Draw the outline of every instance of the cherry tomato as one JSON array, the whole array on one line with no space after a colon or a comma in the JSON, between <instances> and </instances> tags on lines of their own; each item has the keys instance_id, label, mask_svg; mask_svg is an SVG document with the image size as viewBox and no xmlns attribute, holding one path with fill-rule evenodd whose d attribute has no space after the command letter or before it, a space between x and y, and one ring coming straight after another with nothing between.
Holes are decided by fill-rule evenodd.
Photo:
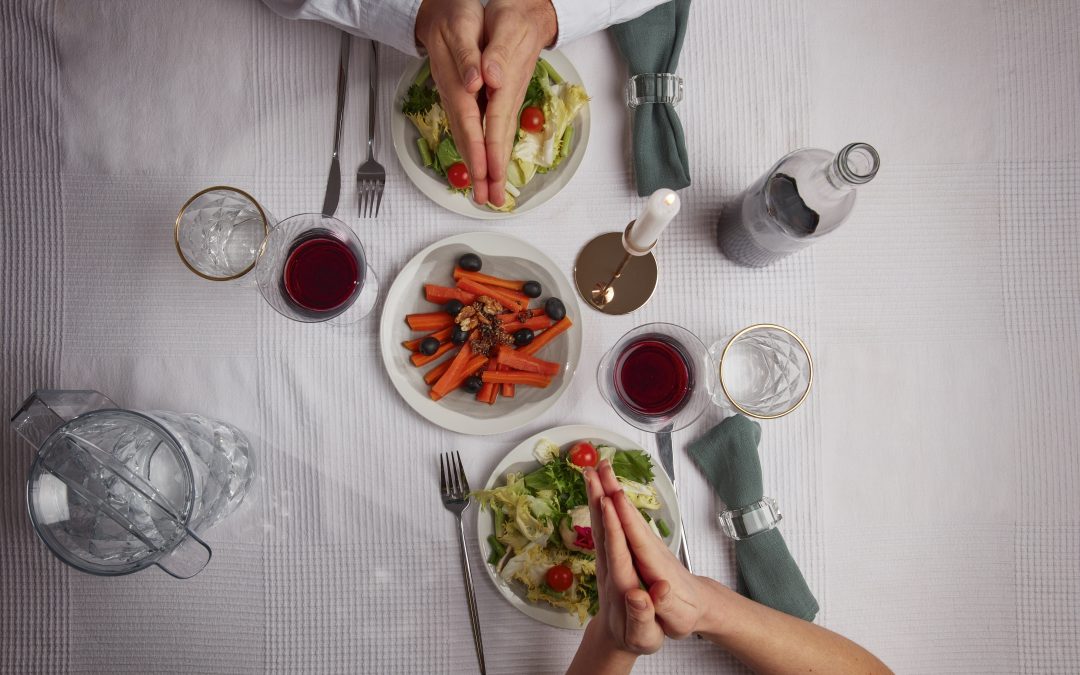
<instances>
[{"instance_id":1,"label":"cherry tomato","mask_svg":"<svg viewBox=\"0 0 1080 675\"><path fill-rule=\"evenodd\" d=\"M461 161L450 166L447 170L447 178L450 185L457 189L463 189L471 186L471 180L466 165Z\"/></svg>"},{"instance_id":2,"label":"cherry tomato","mask_svg":"<svg viewBox=\"0 0 1080 675\"><path fill-rule=\"evenodd\" d=\"M565 565L560 564L552 567L546 572L546 584L553 590L557 592L563 592L569 589L573 585L574 577L572 570Z\"/></svg>"},{"instance_id":3,"label":"cherry tomato","mask_svg":"<svg viewBox=\"0 0 1080 675\"><path fill-rule=\"evenodd\" d=\"M580 442L571 447L569 454L569 458L572 463L580 467L595 467L598 462L598 455L596 450L593 445L587 442Z\"/></svg>"},{"instance_id":4,"label":"cherry tomato","mask_svg":"<svg viewBox=\"0 0 1080 675\"><path fill-rule=\"evenodd\" d=\"M543 111L536 107L530 106L523 109L520 118L520 127L527 132L542 132L545 122L545 117Z\"/></svg>"}]
</instances>

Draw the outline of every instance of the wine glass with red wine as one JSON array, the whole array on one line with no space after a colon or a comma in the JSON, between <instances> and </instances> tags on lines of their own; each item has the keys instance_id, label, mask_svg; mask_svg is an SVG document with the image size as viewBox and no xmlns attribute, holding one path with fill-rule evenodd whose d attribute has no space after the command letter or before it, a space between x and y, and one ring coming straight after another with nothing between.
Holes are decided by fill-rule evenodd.
<instances>
[{"instance_id":1,"label":"wine glass with red wine","mask_svg":"<svg viewBox=\"0 0 1080 675\"><path fill-rule=\"evenodd\" d=\"M285 219L269 232L264 242L256 268L256 280L263 297L277 311L288 318L303 322L329 321L336 324L349 324L368 314L374 306L378 291L378 281L367 262L362 244L350 227L340 220L319 214L301 214Z\"/></svg>"},{"instance_id":2,"label":"wine glass with red wine","mask_svg":"<svg viewBox=\"0 0 1080 675\"><path fill-rule=\"evenodd\" d=\"M710 404L715 376L707 349L694 334L677 325L664 323L652 323L635 328L622 337L602 358L597 373L598 386L605 399L626 422L640 429L651 432L677 431L694 422Z\"/></svg>"}]
</instances>

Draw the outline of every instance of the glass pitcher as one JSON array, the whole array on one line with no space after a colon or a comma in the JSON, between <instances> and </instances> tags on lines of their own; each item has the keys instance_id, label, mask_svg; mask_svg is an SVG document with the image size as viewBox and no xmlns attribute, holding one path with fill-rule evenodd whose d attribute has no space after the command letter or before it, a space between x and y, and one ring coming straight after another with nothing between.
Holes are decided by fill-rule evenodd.
<instances>
[{"instance_id":1,"label":"glass pitcher","mask_svg":"<svg viewBox=\"0 0 1080 675\"><path fill-rule=\"evenodd\" d=\"M100 392L44 390L33 393L12 418L12 426L38 452L27 481L27 507L36 533L59 559L81 571L106 576L129 574L154 564L176 578L189 578L202 570L211 558L211 549L196 535L230 515L242 501L254 476L249 443L243 434L231 425L198 415L159 411L139 412L122 409Z\"/></svg>"}]
</instances>

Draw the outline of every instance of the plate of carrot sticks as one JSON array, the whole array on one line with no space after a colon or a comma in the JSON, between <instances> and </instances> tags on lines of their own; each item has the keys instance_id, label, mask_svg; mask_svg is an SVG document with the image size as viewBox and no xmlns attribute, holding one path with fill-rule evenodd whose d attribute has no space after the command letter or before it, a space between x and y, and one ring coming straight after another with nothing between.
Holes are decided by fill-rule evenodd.
<instances>
[{"instance_id":1,"label":"plate of carrot sticks","mask_svg":"<svg viewBox=\"0 0 1080 675\"><path fill-rule=\"evenodd\" d=\"M501 233L476 232L451 236L423 249L407 263L390 286L380 320L380 346L383 362L396 389L412 408L434 424L460 433L478 435L500 434L524 426L553 405L569 386L580 358L582 339L578 306L572 285L545 254L520 239Z\"/></svg>"}]
</instances>

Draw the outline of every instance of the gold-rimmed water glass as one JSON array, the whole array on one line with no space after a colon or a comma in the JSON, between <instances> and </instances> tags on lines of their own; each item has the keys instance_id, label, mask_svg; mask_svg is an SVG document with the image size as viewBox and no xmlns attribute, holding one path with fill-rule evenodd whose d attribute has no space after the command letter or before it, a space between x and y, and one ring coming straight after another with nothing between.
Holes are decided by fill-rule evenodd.
<instances>
[{"instance_id":1,"label":"gold-rimmed water glass","mask_svg":"<svg viewBox=\"0 0 1080 675\"><path fill-rule=\"evenodd\" d=\"M263 242L269 232L277 223L273 216L247 192L230 186L212 186L195 194L183 205L175 221L174 236L177 253L184 264L196 275L211 281L227 281L241 278L254 268Z\"/></svg>"}]
</instances>

